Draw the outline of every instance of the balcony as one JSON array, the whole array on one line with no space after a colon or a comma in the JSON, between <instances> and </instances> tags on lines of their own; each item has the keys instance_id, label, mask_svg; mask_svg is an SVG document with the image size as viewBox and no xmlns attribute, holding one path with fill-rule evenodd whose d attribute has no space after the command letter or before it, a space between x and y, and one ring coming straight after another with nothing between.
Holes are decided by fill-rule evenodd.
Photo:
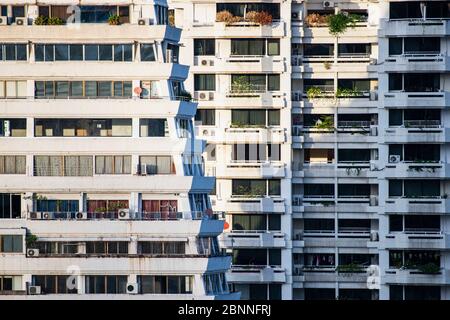
<instances>
[{"instance_id":1,"label":"balcony","mask_svg":"<svg viewBox=\"0 0 450 320\"><path fill-rule=\"evenodd\" d=\"M253 142L264 143L282 143L286 142L286 137L285 128L271 128L273 127L260 128L256 127L240 128L228 127L230 128L225 128L224 137L224 142L228 144L241 143L249 143Z\"/></svg>"},{"instance_id":2,"label":"balcony","mask_svg":"<svg viewBox=\"0 0 450 320\"><path fill-rule=\"evenodd\" d=\"M228 25L224 22L216 22L210 23L198 22L194 22L188 30L189 34L198 37L206 37L212 34L219 38L223 38L242 37L242 35L250 35L253 37L261 38L274 37L281 38L286 36L286 23L282 20L273 20L272 25L258 25L254 23L244 21L235 23Z\"/></svg>"},{"instance_id":3,"label":"balcony","mask_svg":"<svg viewBox=\"0 0 450 320\"><path fill-rule=\"evenodd\" d=\"M255 265L232 265L231 270L227 274L227 281L235 283L253 283L257 282L262 283L282 283L286 282L286 274L285 269L279 266Z\"/></svg>"},{"instance_id":4,"label":"balcony","mask_svg":"<svg viewBox=\"0 0 450 320\"><path fill-rule=\"evenodd\" d=\"M275 197L259 197L233 196L229 198L224 200L217 200L217 204L215 208L218 210L222 210L228 212L255 212L270 213L274 212L279 213L285 213L285 201L283 198Z\"/></svg>"},{"instance_id":5,"label":"balcony","mask_svg":"<svg viewBox=\"0 0 450 320\"><path fill-rule=\"evenodd\" d=\"M384 143L445 143L450 141L450 129L444 128L439 125L433 126L428 126L422 127L418 125L412 125L412 127L404 128L406 127L391 127L385 130L384 139Z\"/></svg>"},{"instance_id":6,"label":"balcony","mask_svg":"<svg viewBox=\"0 0 450 320\"><path fill-rule=\"evenodd\" d=\"M448 108L450 105L450 92L439 91L437 92L391 92L385 93L383 98L385 107L420 107L424 108L428 107L439 108Z\"/></svg>"},{"instance_id":7,"label":"balcony","mask_svg":"<svg viewBox=\"0 0 450 320\"><path fill-rule=\"evenodd\" d=\"M135 41L148 42L150 34L152 39L165 40L176 42L180 41L181 30L167 25L148 25L124 24L117 26L111 26L107 23L83 23L75 25L51 25L44 26L38 25L20 26L14 25L4 26L0 26L0 32L2 35L2 41L9 42L26 39L33 42L38 42L44 40L51 42L63 41L67 41L67 36L70 32L70 37L72 42L83 41L97 41L101 39L107 43L110 41L127 41L131 43Z\"/></svg>"},{"instance_id":8,"label":"balcony","mask_svg":"<svg viewBox=\"0 0 450 320\"><path fill-rule=\"evenodd\" d=\"M421 198L390 198L386 200L385 207L385 213L426 213L445 214L450 212L450 200L440 197L431 197Z\"/></svg>"},{"instance_id":9,"label":"balcony","mask_svg":"<svg viewBox=\"0 0 450 320\"><path fill-rule=\"evenodd\" d=\"M446 72L450 71L450 57L442 54L437 53L433 54L422 53L418 52L419 53L414 53L406 54L399 56L392 56L385 59L383 66L383 70L386 72Z\"/></svg>"},{"instance_id":10,"label":"balcony","mask_svg":"<svg viewBox=\"0 0 450 320\"><path fill-rule=\"evenodd\" d=\"M230 248L284 248L286 245L285 234L281 232L268 231L248 230L233 230L233 231L222 234L221 241L221 245Z\"/></svg>"},{"instance_id":11,"label":"balcony","mask_svg":"<svg viewBox=\"0 0 450 320\"><path fill-rule=\"evenodd\" d=\"M450 165L443 162L437 161L436 163L423 161L423 163L419 162L410 162L392 163L386 164L385 169L385 177L390 178L440 178L444 179L450 175Z\"/></svg>"},{"instance_id":12,"label":"balcony","mask_svg":"<svg viewBox=\"0 0 450 320\"><path fill-rule=\"evenodd\" d=\"M308 177L312 178L317 177L327 177L350 178L356 177L359 178L375 178L379 176L378 172L372 171L370 169L370 162L361 162L355 161L353 162L341 162L337 164L329 163L305 163L303 167L305 177Z\"/></svg>"},{"instance_id":13,"label":"balcony","mask_svg":"<svg viewBox=\"0 0 450 320\"><path fill-rule=\"evenodd\" d=\"M190 67L196 72L209 71L213 68L217 73L238 73L242 72L251 73L281 73L286 71L284 59L280 56L245 55L232 55L228 57L200 56L194 57L194 66Z\"/></svg>"},{"instance_id":14,"label":"balcony","mask_svg":"<svg viewBox=\"0 0 450 320\"><path fill-rule=\"evenodd\" d=\"M336 266L304 266L303 271L305 282L333 282L331 283L339 282L362 283L366 284L369 274L368 269L364 267L358 268L358 270L346 272L338 272Z\"/></svg>"},{"instance_id":15,"label":"balcony","mask_svg":"<svg viewBox=\"0 0 450 320\"><path fill-rule=\"evenodd\" d=\"M446 285L450 284L450 270L446 269L441 269L440 273L434 274L426 274L416 270L400 269L387 269L385 273L381 275L381 279L382 283L391 284L419 285Z\"/></svg>"},{"instance_id":16,"label":"balcony","mask_svg":"<svg viewBox=\"0 0 450 320\"><path fill-rule=\"evenodd\" d=\"M284 178L286 174L285 171L285 164L280 162L273 162L243 161L233 161L230 163L225 164L221 163L216 163L215 166L210 168L213 176L220 177L252 178Z\"/></svg>"},{"instance_id":17,"label":"balcony","mask_svg":"<svg viewBox=\"0 0 450 320\"><path fill-rule=\"evenodd\" d=\"M449 247L450 243L450 235L442 233L438 231L433 231L425 229L415 229L407 231L403 232L392 232L385 236L384 240L380 241L380 247L388 249L445 249Z\"/></svg>"},{"instance_id":18,"label":"balcony","mask_svg":"<svg viewBox=\"0 0 450 320\"><path fill-rule=\"evenodd\" d=\"M391 37L396 36L400 37L423 36L431 36L444 37L450 35L450 20L446 19L438 19L425 19L427 20L419 19L390 19L392 20L382 19L380 22L380 28L378 33L380 37Z\"/></svg>"}]
</instances>

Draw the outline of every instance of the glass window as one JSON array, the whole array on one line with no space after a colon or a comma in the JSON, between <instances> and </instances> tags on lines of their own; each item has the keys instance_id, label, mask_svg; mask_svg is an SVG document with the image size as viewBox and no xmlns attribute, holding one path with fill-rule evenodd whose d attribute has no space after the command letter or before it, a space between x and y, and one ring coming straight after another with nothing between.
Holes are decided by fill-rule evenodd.
<instances>
[{"instance_id":1,"label":"glass window","mask_svg":"<svg viewBox=\"0 0 450 320\"><path fill-rule=\"evenodd\" d=\"M140 47L141 61L156 61L155 53L153 44L141 44Z\"/></svg>"},{"instance_id":2,"label":"glass window","mask_svg":"<svg viewBox=\"0 0 450 320\"><path fill-rule=\"evenodd\" d=\"M194 77L194 90L197 91L215 91L215 75L213 74L195 74Z\"/></svg>"},{"instance_id":3,"label":"glass window","mask_svg":"<svg viewBox=\"0 0 450 320\"><path fill-rule=\"evenodd\" d=\"M211 56L215 55L215 39L194 39L194 55L197 56Z\"/></svg>"},{"instance_id":4,"label":"glass window","mask_svg":"<svg viewBox=\"0 0 450 320\"><path fill-rule=\"evenodd\" d=\"M267 51L269 56L275 56L280 55L280 40L278 39L269 39L267 42Z\"/></svg>"},{"instance_id":5,"label":"glass window","mask_svg":"<svg viewBox=\"0 0 450 320\"><path fill-rule=\"evenodd\" d=\"M69 46L67 45L62 44L59 44L55 45L55 61L68 61L69 59Z\"/></svg>"},{"instance_id":6,"label":"glass window","mask_svg":"<svg viewBox=\"0 0 450 320\"><path fill-rule=\"evenodd\" d=\"M98 61L99 59L99 45L85 45L85 60L88 61Z\"/></svg>"},{"instance_id":7,"label":"glass window","mask_svg":"<svg viewBox=\"0 0 450 320\"><path fill-rule=\"evenodd\" d=\"M113 55L112 50L112 46L110 45L99 45L99 60L102 61L112 61L112 57Z\"/></svg>"},{"instance_id":8,"label":"glass window","mask_svg":"<svg viewBox=\"0 0 450 320\"><path fill-rule=\"evenodd\" d=\"M70 60L73 61L82 61L83 59L83 45L76 45L72 44L69 46L70 50Z\"/></svg>"},{"instance_id":9,"label":"glass window","mask_svg":"<svg viewBox=\"0 0 450 320\"><path fill-rule=\"evenodd\" d=\"M195 116L195 120L196 122L200 122L200 125L208 125L212 126L215 125L215 109L197 109L197 112Z\"/></svg>"},{"instance_id":10,"label":"glass window","mask_svg":"<svg viewBox=\"0 0 450 320\"><path fill-rule=\"evenodd\" d=\"M279 126L280 124L280 110L268 110L268 125L271 126Z\"/></svg>"}]
</instances>

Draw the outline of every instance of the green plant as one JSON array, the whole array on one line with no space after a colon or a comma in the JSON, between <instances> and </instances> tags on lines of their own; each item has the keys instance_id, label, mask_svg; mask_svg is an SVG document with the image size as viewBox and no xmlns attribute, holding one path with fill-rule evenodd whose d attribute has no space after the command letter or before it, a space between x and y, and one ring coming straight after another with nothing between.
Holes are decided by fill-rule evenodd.
<instances>
[{"instance_id":1,"label":"green plant","mask_svg":"<svg viewBox=\"0 0 450 320\"><path fill-rule=\"evenodd\" d=\"M355 88L338 88L335 94L336 98L352 97L359 96L361 95L361 91Z\"/></svg>"},{"instance_id":2,"label":"green plant","mask_svg":"<svg viewBox=\"0 0 450 320\"><path fill-rule=\"evenodd\" d=\"M328 16L327 18L327 22L330 34L337 36L340 34L344 33L348 28L349 27L354 28L356 24L356 22L360 21L360 16L352 14L349 14L339 13L337 14Z\"/></svg>"},{"instance_id":3,"label":"green plant","mask_svg":"<svg viewBox=\"0 0 450 320\"><path fill-rule=\"evenodd\" d=\"M48 17L40 15L41 16L39 16L34 20L34 24L37 25L47 25L48 23Z\"/></svg>"},{"instance_id":4,"label":"green plant","mask_svg":"<svg viewBox=\"0 0 450 320\"><path fill-rule=\"evenodd\" d=\"M234 78L232 82L232 92L237 93L241 93L250 92L254 91L254 87L253 84L250 83L245 76L241 76Z\"/></svg>"},{"instance_id":5,"label":"green plant","mask_svg":"<svg viewBox=\"0 0 450 320\"><path fill-rule=\"evenodd\" d=\"M359 265L354 263L349 263L351 264L341 265L337 266L336 269L337 272L348 273L358 272L362 272L363 271L363 267Z\"/></svg>"},{"instance_id":6,"label":"green plant","mask_svg":"<svg viewBox=\"0 0 450 320\"><path fill-rule=\"evenodd\" d=\"M325 116L321 116L319 120L315 123L314 128L319 129L333 129L334 127L334 121L332 116L331 115L327 115Z\"/></svg>"},{"instance_id":7,"label":"green plant","mask_svg":"<svg viewBox=\"0 0 450 320\"><path fill-rule=\"evenodd\" d=\"M184 90L180 92L179 97L182 99L180 100L187 101L192 101L192 96L190 92Z\"/></svg>"},{"instance_id":8,"label":"green plant","mask_svg":"<svg viewBox=\"0 0 450 320\"><path fill-rule=\"evenodd\" d=\"M63 25L64 23L64 22L61 18L57 17L49 17L48 20L47 24L50 25Z\"/></svg>"},{"instance_id":9,"label":"green plant","mask_svg":"<svg viewBox=\"0 0 450 320\"><path fill-rule=\"evenodd\" d=\"M311 100L322 96L323 94L322 89L318 87L310 87L309 89L308 87L306 94L307 94L307 98Z\"/></svg>"},{"instance_id":10,"label":"green plant","mask_svg":"<svg viewBox=\"0 0 450 320\"><path fill-rule=\"evenodd\" d=\"M332 69L331 68L331 62L327 61L326 60L323 64L325 69L328 70Z\"/></svg>"},{"instance_id":11,"label":"green plant","mask_svg":"<svg viewBox=\"0 0 450 320\"><path fill-rule=\"evenodd\" d=\"M436 274L440 272L440 267L436 264L431 262L426 264L418 266L417 269L421 272L427 274Z\"/></svg>"},{"instance_id":12,"label":"green plant","mask_svg":"<svg viewBox=\"0 0 450 320\"><path fill-rule=\"evenodd\" d=\"M111 25L119 25L120 23L120 16L115 14L113 14L108 17L108 23Z\"/></svg>"},{"instance_id":13,"label":"green plant","mask_svg":"<svg viewBox=\"0 0 450 320\"><path fill-rule=\"evenodd\" d=\"M26 247L29 248L35 247L34 246L35 244L38 239L39 238L35 235L30 233L26 235L26 240L25 238L26 243Z\"/></svg>"}]
</instances>

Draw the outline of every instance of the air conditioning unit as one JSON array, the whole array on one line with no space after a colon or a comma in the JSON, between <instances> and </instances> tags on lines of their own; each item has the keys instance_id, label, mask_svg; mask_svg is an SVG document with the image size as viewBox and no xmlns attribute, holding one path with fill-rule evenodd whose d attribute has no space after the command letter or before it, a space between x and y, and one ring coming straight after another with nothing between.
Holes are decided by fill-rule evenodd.
<instances>
[{"instance_id":1,"label":"air conditioning unit","mask_svg":"<svg viewBox=\"0 0 450 320\"><path fill-rule=\"evenodd\" d=\"M52 213L50 212L42 212L41 215L41 219L52 219Z\"/></svg>"},{"instance_id":2,"label":"air conditioning unit","mask_svg":"<svg viewBox=\"0 0 450 320\"><path fill-rule=\"evenodd\" d=\"M26 253L27 257L38 257L39 255L39 249L27 249Z\"/></svg>"},{"instance_id":3,"label":"air conditioning unit","mask_svg":"<svg viewBox=\"0 0 450 320\"><path fill-rule=\"evenodd\" d=\"M24 25L28 25L28 18L15 18L15 25L21 26Z\"/></svg>"},{"instance_id":4,"label":"air conditioning unit","mask_svg":"<svg viewBox=\"0 0 450 320\"><path fill-rule=\"evenodd\" d=\"M149 19L145 19L142 18L138 19L138 25L149 25Z\"/></svg>"},{"instance_id":5,"label":"air conditioning unit","mask_svg":"<svg viewBox=\"0 0 450 320\"><path fill-rule=\"evenodd\" d=\"M378 95L377 91L371 91L369 95L369 100L372 101L377 101L378 99Z\"/></svg>"},{"instance_id":6,"label":"air conditioning unit","mask_svg":"<svg viewBox=\"0 0 450 320\"><path fill-rule=\"evenodd\" d=\"M376 196L371 196L370 199L369 205L372 206L378 206L378 197Z\"/></svg>"},{"instance_id":7,"label":"air conditioning unit","mask_svg":"<svg viewBox=\"0 0 450 320\"><path fill-rule=\"evenodd\" d=\"M87 213L85 212L78 212L77 214L76 212L75 218L78 220L86 220L87 218Z\"/></svg>"},{"instance_id":8,"label":"air conditioning unit","mask_svg":"<svg viewBox=\"0 0 450 320\"><path fill-rule=\"evenodd\" d=\"M204 66L213 66L213 64L214 64L212 60L202 59L200 62L201 65Z\"/></svg>"},{"instance_id":9,"label":"air conditioning unit","mask_svg":"<svg viewBox=\"0 0 450 320\"><path fill-rule=\"evenodd\" d=\"M400 161L400 155L390 155L388 161L389 159L389 163L399 163Z\"/></svg>"},{"instance_id":10,"label":"air conditioning unit","mask_svg":"<svg viewBox=\"0 0 450 320\"><path fill-rule=\"evenodd\" d=\"M130 214L129 209L119 209L118 211L118 215L119 219L124 219L122 220L130 219Z\"/></svg>"},{"instance_id":11,"label":"air conditioning unit","mask_svg":"<svg viewBox=\"0 0 450 320\"><path fill-rule=\"evenodd\" d=\"M7 25L7 17L5 16L0 16L0 25Z\"/></svg>"},{"instance_id":12,"label":"air conditioning unit","mask_svg":"<svg viewBox=\"0 0 450 320\"><path fill-rule=\"evenodd\" d=\"M28 294L31 295L40 295L41 293L41 287L39 286L29 286L28 289Z\"/></svg>"},{"instance_id":13,"label":"air conditioning unit","mask_svg":"<svg viewBox=\"0 0 450 320\"><path fill-rule=\"evenodd\" d=\"M334 7L334 2L330 1L322 1L324 2L322 4L324 8L330 8Z\"/></svg>"},{"instance_id":14,"label":"air conditioning unit","mask_svg":"<svg viewBox=\"0 0 450 320\"><path fill-rule=\"evenodd\" d=\"M128 294L138 294L138 285L135 283L127 283L126 289Z\"/></svg>"},{"instance_id":15,"label":"air conditioning unit","mask_svg":"<svg viewBox=\"0 0 450 320\"><path fill-rule=\"evenodd\" d=\"M42 219L42 213L40 212L30 212L30 219Z\"/></svg>"},{"instance_id":16,"label":"air conditioning unit","mask_svg":"<svg viewBox=\"0 0 450 320\"><path fill-rule=\"evenodd\" d=\"M377 136L378 134L378 130L376 126L372 126L374 127L370 127L370 136Z\"/></svg>"},{"instance_id":17,"label":"air conditioning unit","mask_svg":"<svg viewBox=\"0 0 450 320\"><path fill-rule=\"evenodd\" d=\"M214 92L200 92L198 95L198 99L201 100L205 101L209 101L214 99Z\"/></svg>"},{"instance_id":18,"label":"air conditioning unit","mask_svg":"<svg viewBox=\"0 0 450 320\"><path fill-rule=\"evenodd\" d=\"M147 175L147 165L145 164L139 164L138 167L138 174L141 175Z\"/></svg>"},{"instance_id":19,"label":"air conditioning unit","mask_svg":"<svg viewBox=\"0 0 450 320\"><path fill-rule=\"evenodd\" d=\"M291 19L293 20L297 20L299 17L299 13L297 12L292 12L291 15Z\"/></svg>"}]
</instances>

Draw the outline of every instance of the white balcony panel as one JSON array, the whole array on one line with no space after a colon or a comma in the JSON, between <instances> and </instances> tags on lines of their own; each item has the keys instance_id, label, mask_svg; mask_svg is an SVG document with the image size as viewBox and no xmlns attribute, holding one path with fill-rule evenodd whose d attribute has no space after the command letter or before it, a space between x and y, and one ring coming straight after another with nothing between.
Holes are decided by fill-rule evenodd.
<instances>
[{"instance_id":1,"label":"white balcony panel","mask_svg":"<svg viewBox=\"0 0 450 320\"><path fill-rule=\"evenodd\" d=\"M391 20L383 19L380 24L379 35L381 37L387 37L396 36L400 37L423 36L434 36L439 37L446 36L450 35L450 20L436 19L420 20L422 19L400 20Z\"/></svg>"},{"instance_id":2,"label":"white balcony panel","mask_svg":"<svg viewBox=\"0 0 450 320\"><path fill-rule=\"evenodd\" d=\"M227 274L227 281L235 283L281 283L286 282L286 273L284 269L280 268L273 268L271 267L261 268L249 266L242 267L238 266L232 266L231 270Z\"/></svg>"}]
</instances>

